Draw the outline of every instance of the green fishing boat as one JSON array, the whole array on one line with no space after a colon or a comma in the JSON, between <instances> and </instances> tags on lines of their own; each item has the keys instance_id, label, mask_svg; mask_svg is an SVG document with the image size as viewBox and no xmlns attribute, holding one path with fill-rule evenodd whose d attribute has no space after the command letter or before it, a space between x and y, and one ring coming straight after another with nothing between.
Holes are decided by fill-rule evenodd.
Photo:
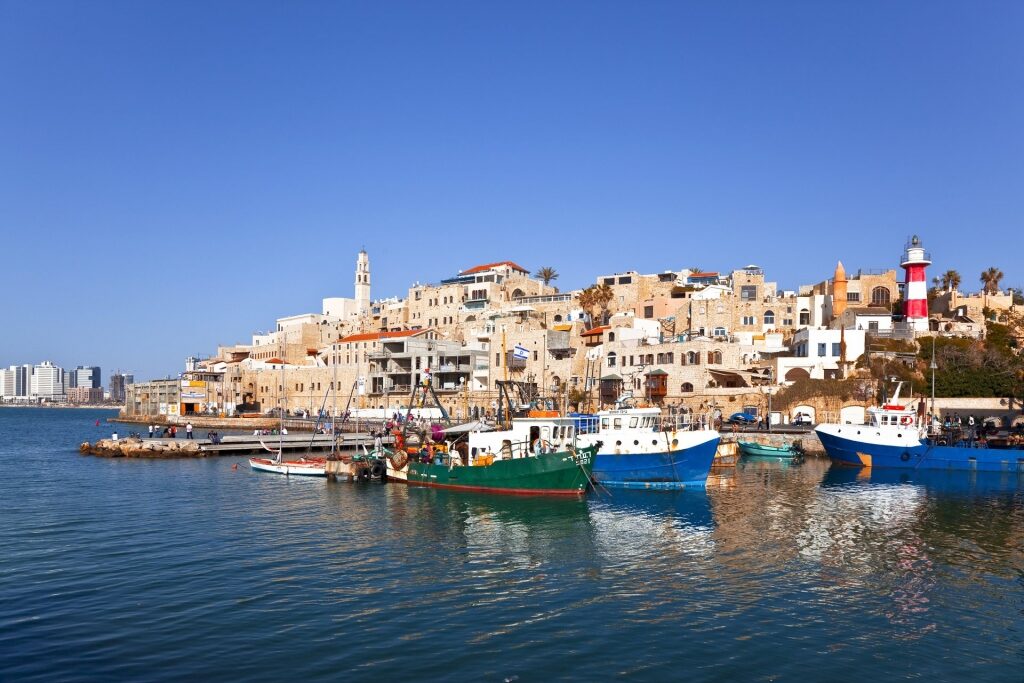
<instances>
[{"instance_id":1,"label":"green fishing boat","mask_svg":"<svg viewBox=\"0 0 1024 683\"><path fill-rule=\"evenodd\" d=\"M409 462L406 475L407 484L447 488L515 494L558 494L575 495L584 493L591 484L591 472L597 447L591 447L503 459L478 457L474 464L461 464L456 453L454 462L444 462L450 458L440 458L434 463Z\"/></svg>"},{"instance_id":2,"label":"green fishing boat","mask_svg":"<svg viewBox=\"0 0 1024 683\"><path fill-rule=\"evenodd\" d=\"M754 442L749 442L739 441L738 445L742 455L750 457L765 457L788 458L798 457L800 454L799 450L794 446L775 447L764 445Z\"/></svg>"}]
</instances>

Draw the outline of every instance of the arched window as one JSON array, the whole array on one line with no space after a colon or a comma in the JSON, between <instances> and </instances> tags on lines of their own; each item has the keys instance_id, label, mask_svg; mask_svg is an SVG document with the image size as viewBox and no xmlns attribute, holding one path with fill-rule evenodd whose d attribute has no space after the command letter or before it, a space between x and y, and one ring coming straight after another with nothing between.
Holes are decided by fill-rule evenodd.
<instances>
[{"instance_id":1,"label":"arched window","mask_svg":"<svg viewBox=\"0 0 1024 683\"><path fill-rule=\"evenodd\" d=\"M773 311L769 310L764 313L764 326L775 326L775 315Z\"/></svg>"},{"instance_id":2,"label":"arched window","mask_svg":"<svg viewBox=\"0 0 1024 683\"><path fill-rule=\"evenodd\" d=\"M871 306L889 307L891 302L891 294L887 287L880 286L873 288L871 296Z\"/></svg>"},{"instance_id":3,"label":"arched window","mask_svg":"<svg viewBox=\"0 0 1024 683\"><path fill-rule=\"evenodd\" d=\"M608 341L611 342L615 341L615 336L614 332L609 332L608 335Z\"/></svg>"},{"instance_id":4,"label":"arched window","mask_svg":"<svg viewBox=\"0 0 1024 683\"><path fill-rule=\"evenodd\" d=\"M681 393L692 393L694 390L693 383L686 382L681 385Z\"/></svg>"},{"instance_id":5,"label":"arched window","mask_svg":"<svg viewBox=\"0 0 1024 683\"><path fill-rule=\"evenodd\" d=\"M687 353L687 363L691 365L700 365L700 353L695 351L691 351Z\"/></svg>"},{"instance_id":6,"label":"arched window","mask_svg":"<svg viewBox=\"0 0 1024 683\"><path fill-rule=\"evenodd\" d=\"M726 336L726 329L721 326L714 328L713 332L713 336L722 337Z\"/></svg>"},{"instance_id":7,"label":"arched window","mask_svg":"<svg viewBox=\"0 0 1024 683\"><path fill-rule=\"evenodd\" d=\"M517 288L513 291L512 296L513 299L525 297L525 294L522 290Z\"/></svg>"},{"instance_id":8,"label":"arched window","mask_svg":"<svg viewBox=\"0 0 1024 683\"><path fill-rule=\"evenodd\" d=\"M669 352L665 354L665 358L664 362L667 364L671 364L674 363L674 354L673 352Z\"/></svg>"},{"instance_id":9,"label":"arched window","mask_svg":"<svg viewBox=\"0 0 1024 683\"><path fill-rule=\"evenodd\" d=\"M803 326L809 325L809 309L800 309L799 314L799 324Z\"/></svg>"},{"instance_id":10,"label":"arched window","mask_svg":"<svg viewBox=\"0 0 1024 683\"><path fill-rule=\"evenodd\" d=\"M617 360L617 354L614 352L609 352L607 356L607 363L608 367L615 367Z\"/></svg>"},{"instance_id":11,"label":"arched window","mask_svg":"<svg viewBox=\"0 0 1024 683\"><path fill-rule=\"evenodd\" d=\"M554 323L558 323L562 322L563 318L560 314L556 314L553 319Z\"/></svg>"},{"instance_id":12,"label":"arched window","mask_svg":"<svg viewBox=\"0 0 1024 683\"><path fill-rule=\"evenodd\" d=\"M723 355L721 351L714 351L712 355L713 359L712 363L718 364L722 364L723 360Z\"/></svg>"}]
</instances>

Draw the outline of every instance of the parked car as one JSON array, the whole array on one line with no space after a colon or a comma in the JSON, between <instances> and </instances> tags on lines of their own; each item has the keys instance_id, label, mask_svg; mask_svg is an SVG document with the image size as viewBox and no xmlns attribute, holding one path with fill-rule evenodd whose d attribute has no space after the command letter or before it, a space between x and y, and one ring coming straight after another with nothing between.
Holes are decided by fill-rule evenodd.
<instances>
[{"instance_id":1,"label":"parked car","mask_svg":"<svg viewBox=\"0 0 1024 683\"><path fill-rule=\"evenodd\" d=\"M809 415L801 413L795 416L791 423L792 426L810 426L813 424L811 419Z\"/></svg>"},{"instance_id":2,"label":"parked car","mask_svg":"<svg viewBox=\"0 0 1024 683\"><path fill-rule=\"evenodd\" d=\"M728 418L727 422L731 424L755 424L758 420L757 416L742 412L735 412Z\"/></svg>"}]
</instances>

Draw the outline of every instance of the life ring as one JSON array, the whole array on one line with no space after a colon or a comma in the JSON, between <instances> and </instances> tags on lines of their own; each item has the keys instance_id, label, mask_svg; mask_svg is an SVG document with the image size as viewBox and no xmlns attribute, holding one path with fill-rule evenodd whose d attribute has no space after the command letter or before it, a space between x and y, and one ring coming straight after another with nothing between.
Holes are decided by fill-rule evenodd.
<instances>
[{"instance_id":1,"label":"life ring","mask_svg":"<svg viewBox=\"0 0 1024 683\"><path fill-rule=\"evenodd\" d=\"M910 415L905 415L900 418L900 424L906 426L913 424L913 419Z\"/></svg>"},{"instance_id":2,"label":"life ring","mask_svg":"<svg viewBox=\"0 0 1024 683\"><path fill-rule=\"evenodd\" d=\"M909 461L910 457L910 456L909 452L905 451L900 455L900 457L901 461L905 462Z\"/></svg>"},{"instance_id":3,"label":"life ring","mask_svg":"<svg viewBox=\"0 0 1024 683\"><path fill-rule=\"evenodd\" d=\"M409 459L407 453L404 451L396 451L389 455L389 460L394 470L402 470L407 464Z\"/></svg>"}]
</instances>

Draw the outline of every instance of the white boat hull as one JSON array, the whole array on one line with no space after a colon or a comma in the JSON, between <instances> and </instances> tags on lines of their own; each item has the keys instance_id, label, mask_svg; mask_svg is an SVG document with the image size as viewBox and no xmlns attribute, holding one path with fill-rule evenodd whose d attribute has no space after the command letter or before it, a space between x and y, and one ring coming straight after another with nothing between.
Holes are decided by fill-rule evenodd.
<instances>
[{"instance_id":1,"label":"white boat hull","mask_svg":"<svg viewBox=\"0 0 1024 683\"><path fill-rule=\"evenodd\" d=\"M301 461L284 461L279 463L265 458L250 458L249 463L252 470L286 475L305 476L313 476L326 477L326 462L321 460Z\"/></svg>"}]
</instances>

